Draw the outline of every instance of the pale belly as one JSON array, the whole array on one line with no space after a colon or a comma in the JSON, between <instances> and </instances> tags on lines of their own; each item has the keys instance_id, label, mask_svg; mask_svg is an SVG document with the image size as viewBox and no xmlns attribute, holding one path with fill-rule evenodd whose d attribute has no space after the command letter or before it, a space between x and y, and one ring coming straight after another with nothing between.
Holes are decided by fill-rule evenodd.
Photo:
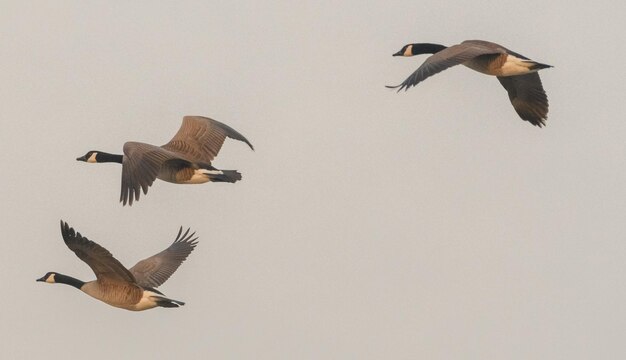
<instances>
[{"instance_id":1,"label":"pale belly","mask_svg":"<svg viewBox=\"0 0 626 360\"><path fill-rule=\"evenodd\" d=\"M159 296L159 295L148 290L144 290L141 300L137 303L131 306L122 307L128 310L135 311L141 311L153 308L157 306L154 296Z\"/></svg>"},{"instance_id":2,"label":"pale belly","mask_svg":"<svg viewBox=\"0 0 626 360\"><path fill-rule=\"evenodd\" d=\"M132 311L141 311L151 309L157 306L156 302L153 301L149 299L146 299L142 298L139 303L131 305L125 304L121 304L117 305L113 304L108 304L119 308L120 308Z\"/></svg>"},{"instance_id":3,"label":"pale belly","mask_svg":"<svg viewBox=\"0 0 626 360\"><path fill-rule=\"evenodd\" d=\"M538 70L530 70L530 67L535 63L529 60L521 59L511 55L507 55L506 58L480 57L474 59L463 63L467 67L478 72L488 75L497 76L513 76L529 74Z\"/></svg>"},{"instance_id":4,"label":"pale belly","mask_svg":"<svg viewBox=\"0 0 626 360\"><path fill-rule=\"evenodd\" d=\"M179 184L200 184L205 183L210 181L210 175L222 174L222 172L218 170L198 169L181 172L161 171L157 176L157 178L163 181Z\"/></svg>"}]
</instances>

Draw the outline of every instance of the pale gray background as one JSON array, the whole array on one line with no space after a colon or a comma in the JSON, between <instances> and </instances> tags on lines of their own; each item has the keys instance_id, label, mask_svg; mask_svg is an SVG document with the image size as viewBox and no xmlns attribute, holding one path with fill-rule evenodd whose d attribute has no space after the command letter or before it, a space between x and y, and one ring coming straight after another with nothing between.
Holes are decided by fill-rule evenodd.
<instances>
[{"instance_id":1,"label":"pale gray background","mask_svg":"<svg viewBox=\"0 0 626 360\"><path fill-rule=\"evenodd\" d=\"M418 1L365 3L361 1L308 3L161 2L1 2L0 15L2 203L0 355L3 359L78 359L88 354L90 359L614 359L626 356L626 244L624 76L624 2L612 1ZM244 173L240 183L179 186L158 181L133 208L118 204L121 168L118 164L90 165L73 160L91 149L120 153L125 140L167 143L186 114L206 115L229 124L247 136L258 149L254 153L240 143L228 141L214 165ZM67 286L35 283L34 279L53 269L89 281L94 275L62 242L58 222L63 218L83 234L105 246L127 266L168 246L180 225L193 227L201 238L198 248L161 290L173 298L187 301L186 307L134 313L106 306ZM457 43L466 39L488 39L555 67L540 73L551 103L547 128L538 129L517 118L499 81L460 67L448 70L399 95L383 87L403 81L425 58L391 58L391 54L408 42Z\"/></svg>"}]
</instances>

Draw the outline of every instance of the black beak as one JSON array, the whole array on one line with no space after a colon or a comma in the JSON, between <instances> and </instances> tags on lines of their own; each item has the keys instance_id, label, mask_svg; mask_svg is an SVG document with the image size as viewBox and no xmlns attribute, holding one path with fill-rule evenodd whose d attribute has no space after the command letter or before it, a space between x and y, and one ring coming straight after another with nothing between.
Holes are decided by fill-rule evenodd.
<instances>
[{"instance_id":1,"label":"black beak","mask_svg":"<svg viewBox=\"0 0 626 360\"><path fill-rule=\"evenodd\" d=\"M36 282L44 282L46 281L45 276L44 277L37 279L36 278Z\"/></svg>"},{"instance_id":2,"label":"black beak","mask_svg":"<svg viewBox=\"0 0 626 360\"><path fill-rule=\"evenodd\" d=\"M392 55L392 56L396 57L394 56L403 56L403 54L402 50L401 50L397 52Z\"/></svg>"},{"instance_id":3,"label":"black beak","mask_svg":"<svg viewBox=\"0 0 626 360\"><path fill-rule=\"evenodd\" d=\"M86 162L87 160L86 156L82 156L75 159L78 161L82 161Z\"/></svg>"}]
</instances>

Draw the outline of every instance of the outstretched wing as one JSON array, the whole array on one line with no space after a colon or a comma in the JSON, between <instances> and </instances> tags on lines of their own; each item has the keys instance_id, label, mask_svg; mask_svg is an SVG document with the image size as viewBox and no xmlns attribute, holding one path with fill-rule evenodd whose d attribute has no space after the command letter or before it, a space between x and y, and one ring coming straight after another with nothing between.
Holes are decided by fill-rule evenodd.
<instances>
[{"instance_id":1,"label":"outstretched wing","mask_svg":"<svg viewBox=\"0 0 626 360\"><path fill-rule=\"evenodd\" d=\"M414 72L402 83L396 86L386 86L389 88L398 88L398 91L403 90L407 90L411 87L416 85L427 78L453 66L458 65L482 55L497 54L506 53L506 49L499 46L499 45L483 41L469 40L457 45L451 46L432 55Z\"/></svg>"},{"instance_id":2,"label":"outstretched wing","mask_svg":"<svg viewBox=\"0 0 626 360\"><path fill-rule=\"evenodd\" d=\"M140 286L154 288L159 286L165 282L178 268L193 250L197 244L197 237L194 238L195 232L190 234L188 228L183 235L181 227L175 241L165 250L153 256L140 261L134 266L130 270Z\"/></svg>"},{"instance_id":3,"label":"outstretched wing","mask_svg":"<svg viewBox=\"0 0 626 360\"><path fill-rule=\"evenodd\" d=\"M548 108L548 100L540 79L539 75L537 72L524 75L503 77L497 77L502 85L507 91L511 102L518 115L524 120L528 121L532 124L540 127L544 125L547 118Z\"/></svg>"},{"instance_id":4,"label":"outstretched wing","mask_svg":"<svg viewBox=\"0 0 626 360\"><path fill-rule=\"evenodd\" d=\"M179 163L179 167L190 166L189 162L170 152L160 147L148 144L137 142L126 142L123 148L124 153L122 173L120 202L124 205L128 204L132 206L133 200L138 201L142 189L144 196L157 177L162 166L166 161L172 168L176 168L175 163Z\"/></svg>"},{"instance_id":5,"label":"outstretched wing","mask_svg":"<svg viewBox=\"0 0 626 360\"><path fill-rule=\"evenodd\" d=\"M191 160L208 164L217 156L224 142L226 137L245 142L250 148L254 150L252 144L242 135L232 128L220 122L209 118L198 116L184 116L182 125L174 137L166 144L162 148L185 155Z\"/></svg>"},{"instance_id":6,"label":"outstretched wing","mask_svg":"<svg viewBox=\"0 0 626 360\"><path fill-rule=\"evenodd\" d=\"M65 222L60 220L62 236L66 245L83 261L93 270L98 280L118 282L135 283L135 278L119 261L114 258L110 252L101 246L78 233Z\"/></svg>"}]
</instances>

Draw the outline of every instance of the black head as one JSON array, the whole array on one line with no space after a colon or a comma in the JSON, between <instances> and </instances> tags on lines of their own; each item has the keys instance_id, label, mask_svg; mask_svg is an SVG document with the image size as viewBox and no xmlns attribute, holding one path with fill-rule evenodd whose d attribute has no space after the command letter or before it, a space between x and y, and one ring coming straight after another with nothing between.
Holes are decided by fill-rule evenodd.
<instances>
[{"instance_id":1,"label":"black head","mask_svg":"<svg viewBox=\"0 0 626 360\"><path fill-rule=\"evenodd\" d=\"M100 151L92 151L94 150L88 152L83 156L76 159L76 160L91 163L107 163L112 162L119 163L123 163L123 155L112 154Z\"/></svg>"},{"instance_id":2,"label":"black head","mask_svg":"<svg viewBox=\"0 0 626 360\"><path fill-rule=\"evenodd\" d=\"M58 283L70 285L79 289L85 284L85 282L69 276L54 272L48 272L47 274L35 281L40 282L44 282L52 284Z\"/></svg>"},{"instance_id":3,"label":"black head","mask_svg":"<svg viewBox=\"0 0 626 360\"><path fill-rule=\"evenodd\" d=\"M442 45L437 44L425 43L415 43L413 44L408 44L404 46L397 52L392 55L395 56L403 56L408 57L423 54L433 54L439 52L447 47Z\"/></svg>"},{"instance_id":4,"label":"black head","mask_svg":"<svg viewBox=\"0 0 626 360\"><path fill-rule=\"evenodd\" d=\"M42 277L38 279L35 280L38 282L56 283L55 276L58 274L55 272L48 272Z\"/></svg>"},{"instance_id":5,"label":"black head","mask_svg":"<svg viewBox=\"0 0 626 360\"><path fill-rule=\"evenodd\" d=\"M403 46L400 50L392 55L393 56L413 56L412 50L413 44L408 44L404 46Z\"/></svg>"},{"instance_id":6,"label":"black head","mask_svg":"<svg viewBox=\"0 0 626 360\"><path fill-rule=\"evenodd\" d=\"M75 159L78 161L91 162L97 162L97 160L96 158L98 154L98 151L89 151L84 155Z\"/></svg>"}]
</instances>

